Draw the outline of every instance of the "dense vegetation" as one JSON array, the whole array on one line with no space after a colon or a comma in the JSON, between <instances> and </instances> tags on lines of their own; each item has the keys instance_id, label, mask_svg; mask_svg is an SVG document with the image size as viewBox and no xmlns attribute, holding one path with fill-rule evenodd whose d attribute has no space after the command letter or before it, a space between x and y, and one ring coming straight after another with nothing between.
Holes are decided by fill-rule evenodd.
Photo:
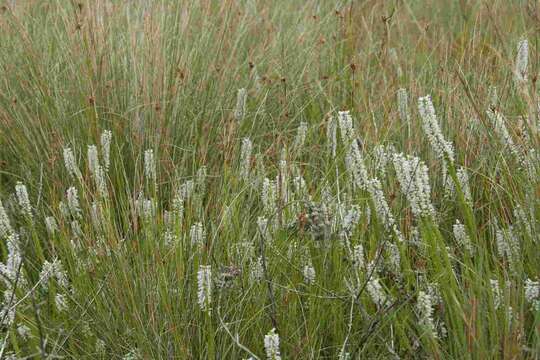
<instances>
[{"instance_id":1,"label":"dense vegetation","mask_svg":"<svg viewBox=\"0 0 540 360\"><path fill-rule=\"evenodd\" d=\"M232 1L190 1L31 0L5 2L0 11L0 358L239 359L536 358L540 355L540 114L538 94L540 10L536 1Z\"/></svg>"}]
</instances>

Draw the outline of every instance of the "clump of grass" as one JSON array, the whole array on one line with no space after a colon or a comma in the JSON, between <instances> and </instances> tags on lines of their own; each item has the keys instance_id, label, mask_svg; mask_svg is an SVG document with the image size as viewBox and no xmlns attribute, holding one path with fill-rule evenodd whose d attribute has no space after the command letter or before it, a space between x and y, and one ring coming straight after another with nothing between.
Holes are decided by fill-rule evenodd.
<instances>
[{"instance_id":1,"label":"clump of grass","mask_svg":"<svg viewBox=\"0 0 540 360\"><path fill-rule=\"evenodd\" d=\"M539 224L538 91L535 79L536 44L525 40L527 25L538 19L531 7L524 15L503 1L489 5L440 3L441 12L406 2L394 8L377 2L370 11L360 4L222 2L123 4L100 1L68 4L35 2L5 7L0 23L7 41L0 43L0 63L4 68L0 120L0 266L2 358L48 357L85 358L388 358L535 357L539 355ZM496 11L509 15L495 18Z\"/></svg>"}]
</instances>

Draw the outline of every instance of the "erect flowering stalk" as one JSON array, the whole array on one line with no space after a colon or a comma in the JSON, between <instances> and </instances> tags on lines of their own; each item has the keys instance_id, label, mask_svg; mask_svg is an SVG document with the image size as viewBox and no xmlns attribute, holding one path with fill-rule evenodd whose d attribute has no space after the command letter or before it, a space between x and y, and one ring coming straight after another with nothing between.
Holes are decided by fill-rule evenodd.
<instances>
[{"instance_id":1,"label":"erect flowering stalk","mask_svg":"<svg viewBox=\"0 0 540 360\"><path fill-rule=\"evenodd\" d=\"M82 175L76 163L76 162L72 149L68 147L63 149L63 154L65 166L68 172L71 176L80 180L82 179Z\"/></svg>"},{"instance_id":2,"label":"erect flowering stalk","mask_svg":"<svg viewBox=\"0 0 540 360\"><path fill-rule=\"evenodd\" d=\"M306 122L301 122L298 128L296 137L295 138L293 147L296 152L298 152L303 148L305 141L307 133L308 127Z\"/></svg>"},{"instance_id":3,"label":"erect flowering stalk","mask_svg":"<svg viewBox=\"0 0 540 360\"><path fill-rule=\"evenodd\" d=\"M519 262L518 260L520 256L520 246L519 241L514 233L513 228L514 227L510 226L505 229L496 229L496 241L498 253L501 258L506 258L510 267L511 271L516 271L516 267Z\"/></svg>"},{"instance_id":4,"label":"erect flowering stalk","mask_svg":"<svg viewBox=\"0 0 540 360\"><path fill-rule=\"evenodd\" d=\"M525 298L528 303L531 304L531 311L540 311L540 281L534 281L531 279L527 278L525 282Z\"/></svg>"},{"instance_id":5,"label":"erect flowering stalk","mask_svg":"<svg viewBox=\"0 0 540 360\"><path fill-rule=\"evenodd\" d=\"M276 183L278 187L279 195L279 199L281 202L281 204L287 204L289 197L289 171L288 164L286 158L286 148L282 148L281 158L279 161L279 171L276 177Z\"/></svg>"},{"instance_id":6,"label":"erect flowering stalk","mask_svg":"<svg viewBox=\"0 0 540 360\"><path fill-rule=\"evenodd\" d=\"M315 282L316 276L316 272L311 261L311 259L308 259L308 260L304 266L303 271L304 282L307 284L312 284Z\"/></svg>"},{"instance_id":7,"label":"erect flowering stalk","mask_svg":"<svg viewBox=\"0 0 540 360\"><path fill-rule=\"evenodd\" d=\"M32 209L29 198L28 192L26 186L21 182L17 182L16 187L15 185L16 194L18 201L20 207L24 215L31 219L33 215L32 214Z\"/></svg>"},{"instance_id":8,"label":"erect flowering stalk","mask_svg":"<svg viewBox=\"0 0 540 360\"><path fill-rule=\"evenodd\" d=\"M394 66L396 70L396 74L398 78L401 78L403 74L403 73L399 60L397 52L395 48L390 48L388 51L389 59L390 61Z\"/></svg>"},{"instance_id":9,"label":"erect flowering stalk","mask_svg":"<svg viewBox=\"0 0 540 360\"><path fill-rule=\"evenodd\" d=\"M387 296L384 291L380 283L378 277L374 274L374 270L371 276L366 285L366 288L369 294L373 301L377 306L378 308L382 308L386 305L388 301Z\"/></svg>"},{"instance_id":10,"label":"erect flowering stalk","mask_svg":"<svg viewBox=\"0 0 540 360\"><path fill-rule=\"evenodd\" d=\"M67 191L67 200L69 209L71 213L74 217L80 218L81 216L81 210L79 202L78 193L76 188L74 187L70 187Z\"/></svg>"},{"instance_id":11,"label":"erect flowering stalk","mask_svg":"<svg viewBox=\"0 0 540 360\"><path fill-rule=\"evenodd\" d=\"M198 284L198 302L200 307L202 311L209 313L211 311L212 293L212 274L211 265L201 265L198 272L197 276Z\"/></svg>"},{"instance_id":12,"label":"erect flowering stalk","mask_svg":"<svg viewBox=\"0 0 540 360\"><path fill-rule=\"evenodd\" d=\"M466 231L466 229L464 225L459 222L459 220L456 220L456 222L453 226L453 233L456 240L469 254L473 254L474 253L474 249L472 245L471 241Z\"/></svg>"},{"instance_id":13,"label":"erect flowering stalk","mask_svg":"<svg viewBox=\"0 0 540 360\"><path fill-rule=\"evenodd\" d=\"M13 232L7 237L6 244L8 255L5 263L0 263L0 279L4 284L5 288L13 290L15 283L23 287L26 283L26 278L21 274L22 256L20 245L19 235Z\"/></svg>"},{"instance_id":14,"label":"erect flowering stalk","mask_svg":"<svg viewBox=\"0 0 540 360\"><path fill-rule=\"evenodd\" d=\"M388 258L388 262L392 271L397 274L400 274L401 264L401 258L398 246L396 244L392 243L389 242L386 247L386 250Z\"/></svg>"},{"instance_id":15,"label":"erect flowering stalk","mask_svg":"<svg viewBox=\"0 0 540 360\"><path fill-rule=\"evenodd\" d=\"M403 237L400 231L397 227L394 217L391 212L382 190L382 186L380 182L377 178L372 178L374 179L369 180L368 186L368 190L372 198L376 213L378 218L382 223L387 231L393 232L396 237L399 241L403 241Z\"/></svg>"},{"instance_id":16,"label":"erect flowering stalk","mask_svg":"<svg viewBox=\"0 0 540 360\"><path fill-rule=\"evenodd\" d=\"M341 136L345 146L348 146L352 141L354 137L354 129L352 116L350 115L349 111L339 111L338 114L338 122L340 130Z\"/></svg>"},{"instance_id":17,"label":"erect flowering stalk","mask_svg":"<svg viewBox=\"0 0 540 360\"><path fill-rule=\"evenodd\" d=\"M269 332L264 338L264 345L267 357L268 360L281 360L279 345L280 345L280 340L279 336L276 332L275 327L269 331Z\"/></svg>"},{"instance_id":18,"label":"erect flowering stalk","mask_svg":"<svg viewBox=\"0 0 540 360\"><path fill-rule=\"evenodd\" d=\"M207 171L207 167L203 165L198 170L196 174L195 180L198 193L199 197L203 197L206 192Z\"/></svg>"},{"instance_id":19,"label":"erect flowering stalk","mask_svg":"<svg viewBox=\"0 0 540 360\"><path fill-rule=\"evenodd\" d=\"M196 246L200 249L205 245L205 241L206 235L205 231L201 222L200 222L193 224L190 230L190 234L191 242L192 246Z\"/></svg>"},{"instance_id":20,"label":"erect flowering stalk","mask_svg":"<svg viewBox=\"0 0 540 360\"><path fill-rule=\"evenodd\" d=\"M453 146L451 142L446 141L439 126L434 107L430 95L418 98L418 107L422 120L422 127L432 147L438 156L438 157L451 163L453 163L455 158Z\"/></svg>"},{"instance_id":21,"label":"erect flowering stalk","mask_svg":"<svg viewBox=\"0 0 540 360\"><path fill-rule=\"evenodd\" d=\"M234 116L237 121L242 121L245 115L246 102L247 98L247 90L244 88L238 89L236 105L234 113Z\"/></svg>"},{"instance_id":22,"label":"erect flowering stalk","mask_svg":"<svg viewBox=\"0 0 540 360\"><path fill-rule=\"evenodd\" d=\"M360 140L355 137L355 134L352 117L348 111L340 111L338 115L340 131L342 140L347 151L345 159L345 163L347 170L351 173L354 186L366 191L368 185L368 175L359 144Z\"/></svg>"},{"instance_id":23,"label":"erect flowering stalk","mask_svg":"<svg viewBox=\"0 0 540 360\"><path fill-rule=\"evenodd\" d=\"M252 283L258 282L259 281L263 279L264 271L262 263L262 257L257 257L256 259L251 261L250 267L249 278Z\"/></svg>"},{"instance_id":24,"label":"erect flowering stalk","mask_svg":"<svg viewBox=\"0 0 540 360\"><path fill-rule=\"evenodd\" d=\"M368 188L369 184L368 175L366 167L357 142L353 141L346 156L345 160L346 168L350 173L352 177L353 185L358 188L364 190Z\"/></svg>"},{"instance_id":25,"label":"erect flowering stalk","mask_svg":"<svg viewBox=\"0 0 540 360\"><path fill-rule=\"evenodd\" d=\"M354 205L349 209L345 215L342 220L340 233L340 237L343 239L350 237L354 228L358 223L360 219L360 214L361 214L360 210L358 206Z\"/></svg>"},{"instance_id":26,"label":"erect flowering stalk","mask_svg":"<svg viewBox=\"0 0 540 360\"><path fill-rule=\"evenodd\" d=\"M91 174L94 179L95 184L97 189L99 193L102 197L107 197L108 194L105 179L105 173L99 162L97 147L94 145L89 145L87 153L89 168Z\"/></svg>"},{"instance_id":27,"label":"erect flowering stalk","mask_svg":"<svg viewBox=\"0 0 540 360\"><path fill-rule=\"evenodd\" d=\"M330 117L327 124L326 133L327 138L328 142L328 147L330 151L332 158L336 158L337 144L337 121L334 117Z\"/></svg>"},{"instance_id":28,"label":"erect flowering stalk","mask_svg":"<svg viewBox=\"0 0 540 360\"><path fill-rule=\"evenodd\" d=\"M362 245L360 244L359 244L354 246L352 254L352 262L355 267L357 270L361 270L365 267L364 250Z\"/></svg>"},{"instance_id":29,"label":"erect flowering stalk","mask_svg":"<svg viewBox=\"0 0 540 360\"><path fill-rule=\"evenodd\" d=\"M403 88L399 88L397 92L397 96L398 110L400 119L402 122L407 124L410 129L410 117L408 109L408 99L407 90Z\"/></svg>"},{"instance_id":30,"label":"erect flowering stalk","mask_svg":"<svg viewBox=\"0 0 540 360\"><path fill-rule=\"evenodd\" d=\"M497 309L500 307L502 300L501 289L500 291L499 281L495 279L490 279L490 282L493 299L494 308Z\"/></svg>"},{"instance_id":31,"label":"erect flowering stalk","mask_svg":"<svg viewBox=\"0 0 540 360\"><path fill-rule=\"evenodd\" d=\"M510 151L519 162L523 164L523 158L522 153L520 149L514 142L505 124L506 120L503 114L496 110L490 109L486 111L487 115L490 120L494 125L495 131L504 145L507 146Z\"/></svg>"},{"instance_id":32,"label":"erect flowering stalk","mask_svg":"<svg viewBox=\"0 0 540 360\"><path fill-rule=\"evenodd\" d=\"M469 176L467 170L463 167L459 167L456 172L456 176L463 194L464 199L470 207L472 205L472 196L469 183ZM443 178L444 184L445 196L450 197L456 195L456 188L454 183L454 179L450 175L446 167L443 167Z\"/></svg>"},{"instance_id":33,"label":"erect flowering stalk","mask_svg":"<svg viewBox=\"0 0 540 360\"><path fill-rule=\"evenodd\" d=\"M19 239L19 235L15 233L11 233L7 238L6 243L8 252L6 262L4 263L0 263L0 281L2 281L4 285L4 300L0 309L0 326L10 326L14 323L15 317L15 310L17 302L17 298L15 292L17 287L24 287L28 284L26 278L22 272L22 257Z\"/></svg>"},{"instance_id":34,"label":"erect flowering stalk","mask_svg":"<svg viewBox=\"0 0 540 360\"><path fill-rule=\"evenodd\" d=\"M249 180L251 162L252 144L251 140L248 138L244 138L242 141L241 153L240 158L240 173L241 177L245 180Z\"/></svg>"},{"instance_id":35,"label":"erect flowering stalk","mask_svg":"<svg viewBox=\"0 0 540 360\"><path fill-rule=\"evenodd\" d=\"M267 178L264 178L262 186L261 198L266 214L274 214L277 209L276 205L277 195L277 191L276 182L272 181Z\"/></svg>"},{"instance_id":36,"label":"erect flowering stalk","mask_svg":"<svg viewBox=\"0 0 540 360\"><path fill-rule=\"evenodd\" d=\"M11 226L9 218L5 209L0 199L0 238L6 237L13 233L13 230Z\"/></svg>"},{"instance_id":37,"label":"erect flowering stalk","mask_svg":"<svg viewBox=\"0 0 540 360\"><path fill-rule=\"evenodd\" d=\"M67 277L67 273L66 273L60 260L55 259L51 262L45 261L42 266L42 270L39 277L39 281L43 289L48 290L48 285L50 279L55 279L58 284L62 287L66 289L70 286Z\"/></svg>"},{"instance_id":38,"label":"erect flowering stalk","mask_svg":"<svg viewBox=\"0 0 540 360\"><path fill-rule=\"evenodd\" d=\"M392 154L387 152L385 146L379 144L374 147L374 157L375 169L376 167L378 173L382 179L384 179L386 175L386 170L389 159L391 162L392 156Z\"/></svg>"},{"instance_id":39,"label":"erect flowering stalk","mask_svg":"<svg viewBox=\"0 0 540 360\"><path fill-rule=\"evenodd\" d=\"M52 235L58 231L58 226L56 221L54 217L50 216L45 218L45 223L48 235Z\"/></svg>"},{"instance_id":40,"label":"erect flowering stalk","mask_svg":"<svg viewBox=\"0 0 540 360\"><path fill-rule=\"evenodd\" d=\"M514 78L517 84L520 85L527 82L527 78L528 76L527 72L529 51L528 40L524 39L519 42L517 48L517 53L515 63L514 74Z\"/></svg>"},{"instance_id":41,"label":"erect flowering stalk","mask_svg":"<svg viewBox=\"0 0 540 360\"><path fill-rule=\"evenodd\" d=\"M430 335L435 338L438 336L435 330L435 325L433 317L433 300L431 295L423 291L419 291L418 295L417 304L417 311L418 309L420 323L425 327Z\"/></svg>"},{"instance_id":42,"label":"erect flowering stalk","mask_svg":"<svg viewBox=\"0 0 540 360\"><path fill-rule=\"evenodd\" d=\"M100 165L99 164L98 154L97 147L94 145L88 145L87 155L88 161L88 165L90 172L92 175L96 175L97 172Z\"/></svg>"},{"instance_id":43,"label":"erect flowering stalk","mask_svg":"<svg viewBox=\"0 0 540 360\"><path fill-rule=\"evenodd\" d=\"M102 151L104 166L105 171L108 172L110 165L110 147L112 136L112 132L109 130L105 130L101 135L101 140L100 138L101 143Z\"/></svg>"},{"instance_id":44,"label":"erect flowering stalk","mask_svg":"<svg viewBox=\"0 0 540 360\"><path fill-rule=\"evenodd\" d=\"M156 180L156 166L155 162L154 153L152 149L147 149L144 153L144 164L145 176L151 180L154 181Z\"/></svg>"},{"instance_id":45,"label":"erect flowering stalk","mask_svg":"<svg viewBox=\"0 0 540 360\"><path fill-rule=\"evenodd\" d=\"M427 166L419 158L410 156L405 157L403 154L394 154L394 165L400 186L402 191L405 195L410 203L413 214L418 217L429 217L433 218L435 214L435 210L430 200L431 194Z\"/></svg>"},{"instance_id":46,"label":"erect flowering stalk","mask_svg":"<svg viewBox=\"0 0 540 360\"><path fill-rule=\"evenodd\" d=\"M261 236L263 240L267 241L271 241L272 239L270 232L270 230L268 224L268 219L264 217L260 216L257 219L257 227Z\"/></svg>"},{"instance_id":47,"label":"erect flowering stalk","mask_svg":"<svg viewBox=\"0 0 540 360\"><path fill-rule=\"evenodd\" d=\"M67 310L69 306L68 303L66 296L62 294L57 293L55 296L55 305L57 308L59 312L63 312Z\"/></svg>"}]
</instances>

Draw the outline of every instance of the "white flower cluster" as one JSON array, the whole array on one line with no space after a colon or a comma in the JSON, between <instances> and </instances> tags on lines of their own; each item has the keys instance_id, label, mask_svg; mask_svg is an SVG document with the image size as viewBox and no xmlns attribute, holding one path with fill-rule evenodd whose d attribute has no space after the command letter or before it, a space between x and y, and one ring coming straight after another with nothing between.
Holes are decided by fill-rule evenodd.
<instances>
[{"instance_id":1,"label":"white flower cluster","mask_svg":"<svg viewBox=\"0 0 540 360\"><path fill-rule=\"evenodd\" d=\"M279 350L280 340L279 336L273 328L264 338L264 345L267 357L268 360L281 360L280 349Z\"/></svg>"},{"instance_id":2,"label":"white flower cluster","mask_svg":"<svg viewBox=\"0 0 540 360\"><path fill-rule=\"evenodd\" d=\"M496 279L490 279L490 282L492 294L493 298L494 308L497 309L499 308L502 302L502 297L501 290L499 285L499 281Z\"/></svg>"},{"instance_id":3,"label":"white flower cluster","mask_svg":"<svg viewBox=\"0 0 540 360\"><path fill-rule=\"evenodd\" d=\"M108 194L106 185L105 176L105 172L102 166L100 165L98 155L97 147L94 145L89 145L88 147L87 154L89 170L94 180L96 188L102 197L107 197Z\"/></svg>"},{"instance_id":4,"label":"white flower cluster","mask_svg":"<svg viewBox=\"0 0 540 360\"><path fill-rule=\"evenodd\" d=\"M108 171L110 166L110 147L112 136L112 132L109 130L105 130L101 135L101 139L100 139L102 150L103 159L105 171Z\"/></svg>"},{"instance_id":5,"label":"white flower cluster","mask_svg":"<svg viewBox=\"0 0 540 360\"><path fill-rule=\"evenodd\" d=\"M305 141L307 133L308 127L306 122L301 122L298 128L296 137L295 138L293 147L297 152L301 150L303 148Z\"/></svg>"},{"instance_id":6,"label":"white flower cluster","mask_svg":"<svg viewBox=\"0 0 540 360\"><path fill-rule=\"evenodd\" d=\"M470 240L470 238L467 233L464 225L459 222L461 221L457 220L456 219L456 223L453 226L453 233L456 240L458 244L463 247L464 250L470 254L474 254L474 249Z\"/></svg>"},{"instance_id":7,"label":"white flower cluster","mask_svg":"<svg viewBox=\"0 0 540 360\"><path fill-rule=\"evenodd\" d=\"M18 203L21 209L22 213L26 216L31 219L33 215L32 214L32 207L29 198L28 192L26 187L23 183L19 181L15 186L16 196L18 200Z\"/></svg>"},{"instance_id":8,"label":"white flower cluster","mask_svg":"<svg viewBox=\"0 0 540 360\"><path fill-rule=\"evenodd\" d=\"M455 158L453 146L451 142L446 141L439 126L434 107L430 95L418 98L418 107L422 120L422 127L431 145L439 158L449 161L453 163Z\"/></svg>"},{"instance_id":9,"label":"white flower cluster","mask_svg":"<svg viewBox=\"0 0 540 360\"><path fill-rule=\"evenodd\" d=\"M383 307L387 304L388 300L386 295L380 283L378 278L376 276L374 270L366 285L366 288L369 294L373 301L379 308Z\"/></svg>"},{"instance_id":10,"label":"white flower cluster","mask_svg":"<svg viewBox=\"0 0 540 360\"><path fill-rule=\"evenodd\" d=\"M206 237L206 233L201 222L199 222L192 225L190 230L190 234L191 242L192 246L196 246L200 249L205 245Z\"/></svg>"},{"instance_id":11,"label":"white flower cluster","mask_svg":"<svg viewBox=\"0 0 540 360\"><path fill-rule=\"evenodd\" d=\"M264 208L264 212L267 214L272 215L276 212L277 208L276 206L277 196L277 189L276 182L271 180L265 177L263 181L262 188L261 197Z\"/></svg>"},{"instance_id":12,"label":"white flower cluster","mask_svg":"<svg viewBox=\"0 0 540 360\"><path fill-rule=\"evenodd\" d=\"M75 157L71 148L64 148L63 150L63 154L65 166L68 172L71 176L80 180L82 179L82 175L78 167L76 162Z\"/></svg>"},{"instance_id":13,"label":"white flower cluster","mask_svg":"<svg viewBox=\"0 0 540 360\"><path fill-rule=\"evenodd\" d=\"M408 97L407 90L403 88L399 88L397 92L397 97L398 109L400 120L404 123L409 124L410 118L410 117L408 109Z\"/></svg>"},{"instance_id":14,"label":"white flower cluster","mask_svg":"<svg viewBox=\"0 0 540 360\"><path fill-rule=\"evenodd\" d=\"M381 178L385 179L388 164L391 163L395 149L392 145L385 146L383 145L376 145L374 149L374 158L375 166Z\"/></svg>"},{"instance_id":15,"label":"white flower cluster","mask_svg":"<svg viewBox=\"0 0 540 360\"><path fill-rule=\"evenodd\" d=\"M81 216L81 211L77 189L74 187L70 187L67 191L67 201L69 209L73 217L80 218Z\"/></svg>"},{"instance_id":16,"label":"white flower cluster","mask_svg":"<svg viewBox=\"0 0 540 360\"><path fill-rule=\"evenodd\" d=\"M352 117L348 111L340 111L338 114L338 122L342 140L346 149L345 165L352 177L354 185L358 188L364 190L368 188L368 174L360 148L359 143L359 139L356 138L353 123Z\"/></svg>"},{"instance_id":17,"label":"white flower cluster","mask_svg":"<svg viewBox=\"0 0 540 360\"><path fill-rule=\"evenodd\" d=\"M304 282L309 285L314 283L316 278L316 272L311 262L311 260L308 260L306 264L304 265L303 272Z\"/></svg>"},{"instance_id":18,"label":"white flower cluster","mask_svg":"<svg viewBox=\"0 0 540 360\"><path fill-rule=\"evenodd\" d=\"M516 270L515 269L517 259L520 253L520 246L519 241L514 233L513 228L514 227L510 226L505 229L496 229L496 241L498 253L501 258L506 258L509 264L512 271Z\"/></svg>"},{"instance_id":19,"label":"white flower cluster","mask_svg":"<svg viewBox=\"0 0 540 360\"><path fill-rule=\"evenodd\" d=\"M418 295L417 304L417 309L419 317L420 323L424 326L431 336L436 338L437 336L434 319L433 318L434 309L433 308L433 300L431 295L423 291L419 291Z\"/></svg>"},{"instance_id":20,"label":"white flower cluster","mask_svg":"<svg viewBox=\"0 0 540 360\"><path fill-rule=\"evenodd\" d=\"M254 283L259 281L262 280L264 273L262 262L262 257L258 257L253 261L251 263L250 270L249 274L251 283Z\"/></svg>"},{"instance_id":21,"label":"white flower cluster","mask_svg":"<svg viewBox=\"0 0 540 360\"><path fill-rule=\"evenodd\" d=\"M531 307L533 311L540 311L540 281L535 281L530 279L526 279L525 284L525 298L527 302L531 304Z\"/></svg>"},{"instance_id":22,"label":"white flower cluster","mask_svg":"<svg viewBox=\"0 0 540 360\"><path fill-rule=\"evenodd\" d=\"M399 241L403 241L403 237L401 233L397 227L395 220L391 212L382 190L382 185L378 179L374 178L369 181L369 185L368 190L373 200L376 212L379 219L383 224L386 230L391 231L395 234Z\"/></svg>"},{"instance_id":23,"label":"white flower cluster","mask_svg":"<svg viewBox=\"0 0 540 360\"><path fill-rule=\"evenodd\" d=\"M401 260L401 258L398 246L396 244L392 243L388 243L386 248L388 259L388 263L393 272L397 274L400 274L401 264L400 266Z\"/></svg>"},{"instance_id":24,"label":"white flower cluster","mask_svg":"<svg viewBox=\"0 0 540 360\"><path fill-rule=\"evenodd\" d=\"M519 162L523 163L522 153L519 148L515 143L512 138L506 126L506 120L503 114L497 110L489 109L486 113L491 122L493 123L495 130L501 141L510 151Z\"/></svg>"},{"instance_id":25,"label":"white flower cluster","mask_svg":"<svg viewBox=\"0 0 540 360\"><path fill-rule=\"evenodd\" d=\"M13 231L9 218L5 209L0 199L0 239L9 236Z\"/></svg>"},{"instance_id":26,"label":"white flower cluster","mask_svg":"<svg viewBox=\"0 0 540 360\"><path fill-rule=\"evenodd\" d=\"M396 173L402 191L405 195L410 203L413 214L418 217L434 217L435 210L431 202L431 189L429 184L428 169L426 165L419 158L410 156L405 157L403 154L394 154L393 160Z\"/></svg>"},{"instance_id":27,"label":"white flower cluster","mask_svg":"<svg viewBox=\"0 0 540 360\"><path fill-rule=\"evenodd\" d=\"M343 218L341 223L341 227L340 236L343 239L348 238L351 236L355 226L357 225L360 219L361 212L359 207L357 205L353 205L347 212Z\"/></svg>"},{"instance_id":28,"label":"white flower cluster","mask_svg":"<svg viewBox=\"0 0 540 360\"><path fill-rule=\"evenodd\" d=\"M337 120L333 117L331 117L328 122L327 125L326 130L326 134L328 141L328 147L332 158L336 158L337 146Z\"/></svg>"},{"instance_id":29,"label":"white flower cluster","mask_svg":"<svg viewBox=\"0 0 540 360\"><path fill-rule=\"evenodd\" d=\"M156 179L156 164L155 162L154 153L152 149L147 149L144 153L144 166L145 176L149 179L153 181L157 180Z\"/></svg>"},{"instance_id":30,"label":"white flower cluster","mask_svg":"<svg viewBox=\"0 0 540 360\"><path fill-rule=\"evenodd\" d=\"M50 216L49 216L45 218L45 221L46 229L49 235L52 235L58 231L58 226L56 221L54 217Z\"/></svg>"},{"instance_id":31,"label":"white flower cluster","mask_svg":"<svg viewBox=\"0 0 540 360\"><path fill-rule=\"evenodd\" d=\"M248 138L244 138L242 141L240 160L240 176L245 180L249 180L251 162L252 144L251 140Z\"/></svg>"},{"instance_id":32,"label":"white flower cluster","mask_svg":"<svg viewBox=\"0 0 540 360\"><path fill-rule=\"evenodd\" d=\"M7 258L5 263L0 263L0 279L4 285L4 302L1 304L0 315L0 326L13 324L15 316L15 305L17 302L15 291L17 287L24 287L26 284L26 279L23 273L22 264L22 256L19 239L19 235L15 233L12 233L8 235L6 242L7 248Z\"/></svg>"},{"instance_id":33,"label":"white flower cluster","mask_svg":"<svg viewBox=\"0 0 540 360\"><path fill-rule=\"evenodd\" d=\"M527 73L529 49L528 40L524 39L519 42L517 48L517 54L515 62L514 75L515 82L519 84L517 85L527 82L528 73Z\"/></svg>"},{"instance_id":34,"label":"white flower cluster","mask_svg":"<svg viewBox=\"0 0 540 360\"><path fill-rule=\"evenodd\" d=\"M211 311L212 291L212 274L211 265L201 265L197 274L198 286L198 302L200 307L202 311L209 312Z\"/></svg>"},{"instance_id":35,"label":"white flower cluster","mask_svg":"<svg viewBox=\"0 0 540 360\"><path fill-rule=\"evenodd\" d=\"M236 105L234 113L234 116L237 121L242 121L245 115L246 102L247 98L247 90L244 88L238 89Z\"/></svg>"},{"instance_id":36,"label":"white flower cluster","mask_svg":"<svg viewBox=\"0 0 540 360\"><path fill-rule=\"evenodd\" d=\"M364 250L363 246L360 244L354 246L352 253L352 261L354 266L359 270L363 269L365 267Z\"/></svg>"},{"instance_id":37,"label":"white flower cluster","mask_svg":"<svg viewBox=\"0 0 540 360\"><path fill-rule=\"evenodd\" d=\"M68 289L69 284L66 273L60 260L55 259L51 262L45 261L42 266L42 270L39 277L39 281L43 289L48 289L48 283L50 279L55 279L58 284L62 287Z\"/></svg>"}]
</instances>

